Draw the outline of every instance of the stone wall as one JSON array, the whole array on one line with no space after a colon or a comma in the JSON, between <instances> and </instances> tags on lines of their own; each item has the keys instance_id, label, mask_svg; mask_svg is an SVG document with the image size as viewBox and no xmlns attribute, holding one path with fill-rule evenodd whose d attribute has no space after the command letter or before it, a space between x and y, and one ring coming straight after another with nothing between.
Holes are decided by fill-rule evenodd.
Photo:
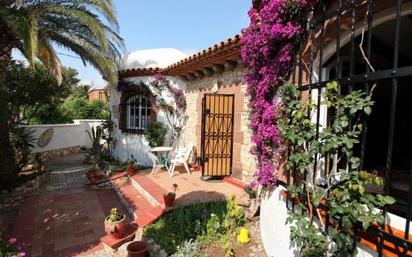
<instances>
[{"instance_id":1,"label":"stone wall","mask_svg":"<svg viewBox=\"0 0 412 257\"><path fill-rule=\"evenodd\" d=\"M188 118L183 136L184 142L191 142L195 143L198 157L200 155L202 98L205 93L234 94L235 96L234 136L233 155L233 163L232 176L245 182L250 180L255 170L255 159L249 152L251 145L250 137L251 133L248 127L249 123L249 118L248 101L246 95L246 84L243 80L243 76L247 69L241 66L231 71L226 71L220 74L207 77L187 82L186 99L188 108L187 113Z\"/></svg>"}]
</instances>

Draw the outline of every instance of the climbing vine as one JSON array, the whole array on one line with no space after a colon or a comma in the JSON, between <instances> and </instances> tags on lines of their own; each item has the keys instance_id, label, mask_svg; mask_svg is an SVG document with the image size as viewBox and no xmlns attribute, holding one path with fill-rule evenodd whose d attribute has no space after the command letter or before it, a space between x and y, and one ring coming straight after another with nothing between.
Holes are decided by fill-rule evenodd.
<instances>
[{"instance_id":1,"label":"climbing vine","mask_svg":"<svg viewBox=\"0 0 412 257\"><path fill-rule=\"evenodd\" d=\"M156 99L161 109L164 111L167 122L171 129L171 133L170 144L172 145L179 140L185 124L187 119L186 112L187 105L185 95L182 89L173 87L169 80L161 74L155 74L153 79L150 83L151 91L156 95Z\"/></svg>"},{"instance_id":2,"label":"climbing vine","mask_svg":"<svg viewBox=\"0 0 412 257\"><path fill-rule=\"evenodd\" d=\"M253 132L252 141L254 145L251 151L257 158L258 162L257 179L260 185L267 187L274 186L277 178L276 171L279 165L278 161L283 152L284 148L281 142L277 124L278 116L278 102L274 100L279 86L283 84L283 80L290 75L292 60L300 38L303 34L306 14L313 4L314 0L263 0L260 11L252 8L249 12L250 20L250 25L242 31L243 35L241 41L242 47L241 54L243 62L248 66L249 72L244 76L247 83L247 92L252 115L250 126Z\"/></svg>"},{"instance_id":3,"label":"climbing vine","mask_svg":"<svg viewBox=\"0 0 412 257\"><path fill-rule=\"evenodd\" d=\"M323 126L321 131L317 132L316 124L313 124L307 114L312 113L317 109L317 105L309 98L303 100L301 93L295 86L287 84L280 88L279 94L282 99L281 117L278 123L282 142L287 146L288 156L286 168L295 173L295 177L300 181L288 187L288 192L291 197L298 200L298 207L301 211L291 212L287 222L291 224L291 239L295 241L300 251L301 256L351 256L357 251L352 239L354 226L360 225L365 231L372 224L381 225L385 221L381 208L388 204L393 204L395 200L389 196L384 196L370 190L374 187L383 187L383 179L376 174L359 170L359 158L354 155L354 148L359 142L359 136L362 132L361 117L371 113L373 104L371 96L361 91L355 91L343 96L339 95L338 83L332 82L327 84L325 91L322 95L322 104L328 108L328 126ZM329 216L329 222L335 229L328 231L325 220Z\"/></svg>"}]
</instances>

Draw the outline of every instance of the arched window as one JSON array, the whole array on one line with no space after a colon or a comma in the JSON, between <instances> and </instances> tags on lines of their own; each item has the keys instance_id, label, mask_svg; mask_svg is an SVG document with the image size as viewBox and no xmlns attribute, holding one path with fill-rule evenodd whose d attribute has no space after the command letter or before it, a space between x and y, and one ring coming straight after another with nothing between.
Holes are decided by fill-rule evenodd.
<instances>
[{"instance_id":1,"label":"arched window","mask_svg":"<svg viewBox=\"0 0 412 257\"><path fill-rule=\"evenodd\" d=\"M141 83L137 84L131 82L119 81L118 89L121 93L120 103L119 110L120 112L119 127L122 131L130 133L142 133L147 127L150 122L156 120L156 114L155 99L153 95L145 84Z\"/></svg>"},{"instance_id":2,"label":"arched window","mask_svg":"<svg viewBox=\"0 0 412 257\"><path fill-rule=\"evenodd\" d=\"M141 131L145 129L150 121L151 107L150 99L146 96L142 95L134 95L127 100L126 111L127 109L127 129L134 130L139 130Z\"/></svg>"}]
</instances>

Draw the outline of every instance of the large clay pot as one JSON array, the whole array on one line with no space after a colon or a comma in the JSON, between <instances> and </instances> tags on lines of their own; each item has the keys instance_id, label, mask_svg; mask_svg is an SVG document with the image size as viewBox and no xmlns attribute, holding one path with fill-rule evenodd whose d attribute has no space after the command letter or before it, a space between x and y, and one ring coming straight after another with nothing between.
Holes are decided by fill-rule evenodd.
<instances>
[{"instance_id":1,"label":"large clay pot","mask_svg":"<svg viewBox=\"0 0 412 257\"><path fill-rule=\"evenodd\" d=\"M113 222L109 221L109 215L105 220L105 230L107 234L115 238L121 238L127 226L126 217L124 214L121 214L121 219L115 222Z\"/></svg>"},{"instance_id":2,"label":"large clay pot","mask_svg":"<svg viewBox=\"0 0 412 257\"><path fill-rule=\"evenodd\" d=\"M134 241L127 246L128 257L146 257L147 251L148 246L146 242L142 241Z\"/></svg>"},{"instance_id":3,"label":"large clay pot","mask_svg":"<svg viewBox=\"0 0 412 257\"><path fill-rule=\"evenodd\" d=\"M172 207L174 203L176 195L163 194L165 195L163 195L164 199L165 207Z\"/></svg>"},{"instance_id":4,"label":"large clay pot","mask_svg":"<svg viewBox=\"0 0 412 257\"><path fill-rule=\"evenodd\" d=\"M137 173L137 168L136 168L133 166L129 166L127 171L128 173L128 175L133 175Z\"/></svg>"},{"instance_id":5,"label":"large clay pot","mask_svg":"<svg viewBox=\"0 0 412 257\"><path fill-rule=\"evenodd\" d=\"M89 183L93 184L104 178L104 172L103 172L99 170L89 170L86 174L86 178L88 179Z\"/></svg>"}]
</instances>

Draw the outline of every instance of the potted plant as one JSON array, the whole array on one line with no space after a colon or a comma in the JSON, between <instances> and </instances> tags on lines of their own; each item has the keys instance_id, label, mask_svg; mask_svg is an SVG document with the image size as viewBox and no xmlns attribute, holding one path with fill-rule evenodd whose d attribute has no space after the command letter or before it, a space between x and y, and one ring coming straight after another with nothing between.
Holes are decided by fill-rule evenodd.
<instances>
[{"instance_id":1,"label":"potted plant","mask_svg":"<svg viewBox=\"0 0 412 257\"><path fill-rule=\"evenodd\" d=\"M116 238L121 238L127 226L126 220L126 216L123 214L117 212L117 208L112 208L109 216L106 217L105 222L105 230L107 234Z\"/></svg>"},{"instance_id":2,"label":"potted plant","mask_svg":"<svg viewBox=\"0 0 412 257\"><path fill-rule=\"evenodd\" d=\"M130 162L127 168L128 175L132 176L133 175L137 173L137 170L138 172L137 166L135 162Z\"/></svg>"},{"instance_id":3,"label":"potted plant","mask_svg":"<svg viewBox=\"0 0 412 257\"><path fill-rule=\"evenodd\" d=\"M131 243L127 246L127 247L128 257L146 257L147 255L148 244L144 241L135 241Z\"/></svg>"},{"instance_id":4,"label":"potted plant","mask_svg":"<svg viewBox=\"0 0 412 257\"><path fill-rule=\"evenodd\" d=\"M174 192L173 190L173 192L169 192L166 194L164 194L164 202L166 207L172 207L174 203L176 195L176 191L178 186L175 182L173 185Z\"/></svg>"},{"instance_id":5,"label":"potted plant","mask_svg":"<svg viewBox=\"0 0 412 257\"><path fill-rule=\"evenodd\" d=\"M90 184L96 183L100 178L101 180L103 176L104 178L104 173L100 171L100 169L95 165L91 167L87 170L86 177L87 178Z\"/></svg>"}]
</instances>

